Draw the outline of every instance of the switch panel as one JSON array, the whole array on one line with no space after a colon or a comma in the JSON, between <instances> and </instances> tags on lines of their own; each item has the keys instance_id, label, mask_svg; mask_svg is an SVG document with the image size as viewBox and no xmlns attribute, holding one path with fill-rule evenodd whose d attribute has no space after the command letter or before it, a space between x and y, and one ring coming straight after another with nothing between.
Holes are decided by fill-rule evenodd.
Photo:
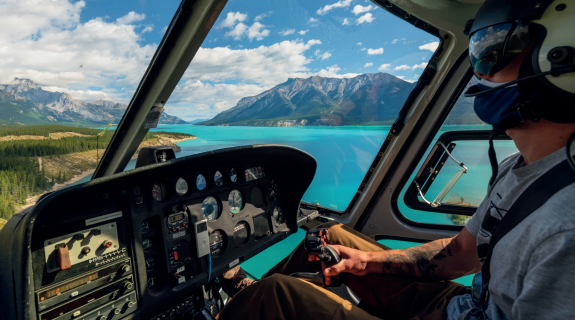
<instances>
[{"instance_id":1,"label":"switch panel","mask_svg":"<svg viewBox=\"0 0 575 320\"><path fill-rule=\"evenodd\" d=\"M88 229L83 230L61 236L44 241L44 248L46 261L47 271L49 273L61 270L60 262L58 258L60 253L60 248L67 246L70 266L71 267L78 263L84 262L119 250L118 227L115 221L97 226L93 226Z\"/></svg>"}]
</instances>

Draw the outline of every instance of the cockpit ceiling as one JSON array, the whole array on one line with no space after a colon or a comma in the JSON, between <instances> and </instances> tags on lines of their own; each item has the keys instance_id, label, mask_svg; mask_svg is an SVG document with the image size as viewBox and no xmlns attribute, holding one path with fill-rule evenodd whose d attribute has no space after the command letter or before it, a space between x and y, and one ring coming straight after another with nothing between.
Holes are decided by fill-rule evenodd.
<instances>
[{"instance_id":1,"label":"cockpit ceiling","mask_svg":"<svg viewBox=\"0 0 575 320\"><path fill-rule=\"evenodd\" d=\"M455 35L463 35L462 31L465 24L469 19L472 19L484 0L388 0L374 0L375 3L384 8L387 3L391 3L415 16L440 29L451 32Z\"/></svg>"}]
</instances>

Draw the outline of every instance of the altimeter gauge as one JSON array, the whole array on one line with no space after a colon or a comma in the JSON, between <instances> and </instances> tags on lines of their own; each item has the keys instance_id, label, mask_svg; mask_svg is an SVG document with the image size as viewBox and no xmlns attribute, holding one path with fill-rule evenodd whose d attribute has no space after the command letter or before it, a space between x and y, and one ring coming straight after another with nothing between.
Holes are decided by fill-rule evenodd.
<instances>
[{"instance_id":1,"label":"altimeter gauge","mask_svg":"<svg viewBox=\"0 0 575 320\"><path fill-rule=\"evenodd\" d=\"M177 194L181 196L185 195L187 194L189 189L188 182L183 178L179 178L176 183L175 188Z\"/></svg>"},{"instance_id":2,"label":"altimeter gauge","mask_svg":"<svg viewBox=\"0 0 575 320\"><path fill-rule=\"evenodd\" d=\"M239 190L234 190L230 192L228 199L228 203L230 210L231 215L238 213L243 209L244 205L244 198L242 194Z\"/></svg>"},{"instance_id":3,"label":"altimeter gauge","mask_svg":"<svg viewBox=\"0 0 575 320\"><path fill-rule=\"evenodd\" d=\"M224 184L224 178L221 172L217 170L214 176L214 184L219 187L222 187Z\"/></svg>"},{"instance_id":4,"label":"altimeter gauge","mask_svg":"<svg viewBox=\"0 0 575 320\"><path fill-rule=\"evenodd\" d=\"M205 218L209 221L214 221L218 219L220 214L220 206L217 200L213 197L207 197L203 202L201 208L202 213Z\"/></svg>"},{"instance_id":5,"label":"altimeter gauge","mask_svg":"<svg viewBox=\"0 0 575 320\"><path fill-rule=\"evenodd\" d=\"M198 190L203 191L207 186L207 182L205 176L201 174L199 174L196 179L196 186Z\"/></svg>"},{"instance_id":6,"label":"altimeter gauge","mask_svg":"<svg viewBox=\"0 0 575 320\"><path fill-rule=\"evenodd\" d=\"M236 183L238 180L237 170L234 168L233 167L230 171L230 181L234 183Z\"/></svg>"}]
</instances>

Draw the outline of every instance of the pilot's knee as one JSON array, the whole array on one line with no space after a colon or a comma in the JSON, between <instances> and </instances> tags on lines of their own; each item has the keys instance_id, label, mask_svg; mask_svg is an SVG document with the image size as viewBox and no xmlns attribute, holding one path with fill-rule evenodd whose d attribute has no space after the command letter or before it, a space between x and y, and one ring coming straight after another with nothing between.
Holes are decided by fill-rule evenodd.
<instances>
[{"instance_id":1,"label":"pilot's knee","mask_svg":"<svg viewBox=\"0 0 575 320\"><path fill-rule=\"evenodd\" d=\"M328 232L327 239L330 244L338 244L337 238L338 239L340 239L347 232L343 227L344 225L338 222L332 221L320 225L316 228L324 228L328 229Z\"/></svg>"}]
</instances>

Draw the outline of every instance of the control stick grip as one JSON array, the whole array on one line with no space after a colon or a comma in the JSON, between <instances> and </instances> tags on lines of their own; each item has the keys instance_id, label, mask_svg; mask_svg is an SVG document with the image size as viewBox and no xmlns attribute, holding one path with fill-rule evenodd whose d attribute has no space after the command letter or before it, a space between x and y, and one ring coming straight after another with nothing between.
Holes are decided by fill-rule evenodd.
<instances>
[{"instance_id":1,"label":"control stick grip","mask_svg":"<svg viewBox=\"0 0 575 320\"><path fill-rule=\"evenodd\" d=\"M337 253L331 246L325 244L324 249L324 254L320 255L321 260L325 263L326 267L330 267L334 265L335 265L341 261L341 258ZM331 276L330 282L329 286L325 283L325 275L324 278L324 284L326 287L337 287L341 286L342 283L341 283L339 275L335 275L337 276ZM324 256L323 259L321 256Z\"/></svg>"}]
</instances>

